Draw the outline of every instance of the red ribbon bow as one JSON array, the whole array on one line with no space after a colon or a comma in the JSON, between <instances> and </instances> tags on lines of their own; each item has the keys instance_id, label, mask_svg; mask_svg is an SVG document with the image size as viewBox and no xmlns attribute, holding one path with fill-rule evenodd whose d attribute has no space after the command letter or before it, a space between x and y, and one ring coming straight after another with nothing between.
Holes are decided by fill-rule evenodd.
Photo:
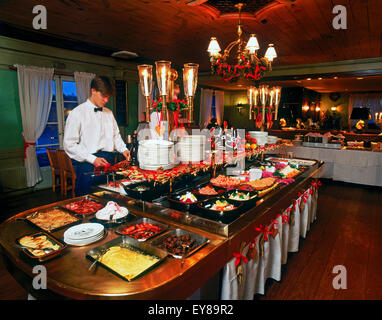
<instances>
[{"instance_id":1,"label":"red ribbon bow","mask_svg":"<svg viewBox=\"0 0 382 320\"><path fill-rule=\"evenodd\" d=\"M236 258L235 263L236 268L240 263L242 261L244 264L248 262L248 258L245 256L239 253L233 253L234 257Z\"/></svg>"},{"instance_id":2,"label":"red ribbon bow","mask_svg":"<svg viewBox=\"0 0 382 320\"><path fill-rule=\"evenodd\" d=\"M32 146L36 144L35 142L26 142L24 137L23 136L24 144L24 161L26 158L26 151L29 146Z\"/></svg>"},{"instance_id":3,"label":"red ribbon bow","mask_svg":"<svg viewBox=\"0 0 382 320\"><path fill-rule=\"evenodd\" d=\"M278 229L275 227L278 223L279 222L273 219L271 219L271 223L274 229Z\"/></svg>"},{"instance_id":4,"label":"red ribbon bow","mask_svg":"<svg viewBox=\"0 0 382 320\"><path fill-rule=\"evenodd\" d=\"M298 197L303 199L304 203L308 202L307 201L308 196L309 197L306 193L302 194L299 192L298 193Z\"/></svg>"},{"instance_id":5,"label":"red ribbon bow","mask_svg":"<svg viewBox=\"0 0 382 320\"><path fill-rule=\"evenodd\" d=\"M282 220L283 224L288 223L289 223L289 217L287 214L282 216Z\"/></svg>"},{"instance_id":6,"label":"red ribbon bow","mask_svg":"<svg viewBox=\"0 0 382 320\"><path fill-rule=\"evenodd\" d=\"M257 238L254 238L250 244L249 247L251 249L255 248L255 246L257 242Z\"/></svg>"},{"instance_id":7,"label":"red ribbon bow","mask_svg":"<svg viewBox=\"0 0 382 320\"><path fill-rule=\"evenodd\" d=\"M260 225L260 227L256 227L255 230L258 231L262 232L264 235L264 241L268 241L268 234L272 234L272 232L268 230L269 227L268 226L264 227L263 225Z\"/></svg>"},{"instance_id":8,"label":"red ribbon bow","mask_svg":"<svg viewBox=\"0 0 382 320\"><path fill-rule=\"evenodd\" d=\"M313 188L318 188L319 186L323 186L322 185L321 181L316 181L318 182L312 181L311 180L311 184Z\"/></svg>"}]
</instances>

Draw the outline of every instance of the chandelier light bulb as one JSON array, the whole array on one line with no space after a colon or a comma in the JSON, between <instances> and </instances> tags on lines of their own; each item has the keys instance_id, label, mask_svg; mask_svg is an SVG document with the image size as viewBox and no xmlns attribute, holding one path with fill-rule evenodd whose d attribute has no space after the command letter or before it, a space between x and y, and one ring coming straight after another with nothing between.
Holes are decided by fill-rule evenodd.
<instances>
[{"instance_id":1,"label":"chandelier light bulb","mask_svg":"<svg viewBox=\"0 0 382 320\"><path fill-rule=\"evenodd\" d=\"M255 35L256 34L251 34L250 38L247 43L246 48L251 54L254 54L256 51L257 50L261 49L260 48L258 41Z\"/></svg>"},{"instance_id":2,"label":"chandelier light bulb","mask_svg":"<svg viewBox=\"0 0 382 320\"><path fill-rule=\"evenodd\" d=\"M277 54L275 49L273 45L274 44L269 44L269 46L265 54L265 59L266 57L269 61L273 61L277 56Z\"/></svg>"},{"instance_id":3,"label":"chandelier light bulb","mask_svg":"<svg viewBox=\"0 0 382 320\"><path fill-rule=\"evenodd\" d=\"M209 52L210 56L215 56L219 54L221 50L221 49L215 37L211 37L211 38L207 51Z\"/></svg>"}]
</instances>

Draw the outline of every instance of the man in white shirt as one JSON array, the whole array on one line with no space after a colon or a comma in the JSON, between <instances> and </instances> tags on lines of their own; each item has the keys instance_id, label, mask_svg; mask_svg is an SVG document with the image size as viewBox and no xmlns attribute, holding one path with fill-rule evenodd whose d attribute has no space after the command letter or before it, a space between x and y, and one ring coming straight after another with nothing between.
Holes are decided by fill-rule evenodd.
<instances>
[{"instance_id":1,"label":"man in white shirt","mask_svg":"<svg viewBox=\"0 0 382 320\"><path fill-rule=\"evenodd\" d=\"M130 153L120 135L118 126L113 114L108 108L104 107L115 91L114 84L108 77L96 76L91 83L91 96L87 101L79 105L70 112L66 122L63 145L65 151L72 160L76 173L76 181L75 192L77 196L91 193L91 183L100 183L100 179L94 180L89 173L93 172L95 167L103 167L109 164L114 164L115 150L123 154L127 161L130 157Z\"/></svg>"}]
</instances>

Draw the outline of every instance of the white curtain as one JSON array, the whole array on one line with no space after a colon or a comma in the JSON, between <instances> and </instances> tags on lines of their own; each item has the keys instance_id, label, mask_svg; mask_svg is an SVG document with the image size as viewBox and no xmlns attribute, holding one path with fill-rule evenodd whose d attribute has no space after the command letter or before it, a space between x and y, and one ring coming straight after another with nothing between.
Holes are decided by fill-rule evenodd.
<instances>
[{"instance_id":1,"label":"white curtain","mask_svg":"<svg viewBox=\"0 0 382 320\"><path fill-rule=\"evenodd\" d=\"M90 91L91 81L96 75L92 73L78 72L74 72L74 76L76 85L78 101L79 105L80 104L86 101L90 96Z\"/></svg>"},{"instance_id":2,"label":"white curtain","mask_svg":"<svg viewBox=\"0 0 382 320\"><path fill-rule=\"evenodd\" d=\"M353 108L362 107L368 107L370 110L371 115L373 120L375 121L375 114L378 113L382 112L382 93L361 93L359 94L351 94L350 97L350 101L349 106L350 104L349 116L349 118L353 109Z\"/></svg>"},{"instance_id":3,"label":"white curtain","mask_svg":"<svg viewBox=\"0 0 382 320\"><path fill-rule=\"evenodd\" d=\"M19 96L23 130L25 162L27 181L27 186L32 187L42 180L36 154L35 143L44 131L48 118L52 101L53 89L53 78L54 68L42 68L30 66L16 65L18 76Z\"/></svg>"},{"instance_id":4,"label":"white curtain","mask_svg":"<svg viewBox=\"0 0 382 320\"><path fill-rule=\"evenodd\" d=\"M223 124L224 108L224 91L221 91L215 90L215 101L216 117L218 125L220 126Z\"/></svg>"},{"instance_id":5,"label":"white curtain","mask_svg":"<svg viewBox=\"0 0 382 320\"><path fill-rule=\"evenodd\" d=\"M200 107L199 120L199 126L201 129L206 128L211 117L211 110L212 104L213 90L209 89L201 89Z\"/></svg>"}]
</instances>

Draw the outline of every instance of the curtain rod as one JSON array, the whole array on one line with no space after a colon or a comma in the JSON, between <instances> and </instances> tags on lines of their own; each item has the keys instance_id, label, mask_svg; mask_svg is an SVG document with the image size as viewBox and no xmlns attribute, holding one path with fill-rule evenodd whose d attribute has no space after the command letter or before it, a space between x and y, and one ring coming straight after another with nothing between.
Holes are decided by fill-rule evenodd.
<instances>
[{"instance_id":1,"label":"curtain rod","mask_svg":"<svg viewBox=\"0 0 382 320\"><path fill-rule=\"evenodd\" d=\"M54 71L54 75L67 76L74 76L74 74L73 73L69 73L59 72ZM9 69L15 71L17 71L17 67L13 66L8 66Z\"/></svg>"}]
</instances>

